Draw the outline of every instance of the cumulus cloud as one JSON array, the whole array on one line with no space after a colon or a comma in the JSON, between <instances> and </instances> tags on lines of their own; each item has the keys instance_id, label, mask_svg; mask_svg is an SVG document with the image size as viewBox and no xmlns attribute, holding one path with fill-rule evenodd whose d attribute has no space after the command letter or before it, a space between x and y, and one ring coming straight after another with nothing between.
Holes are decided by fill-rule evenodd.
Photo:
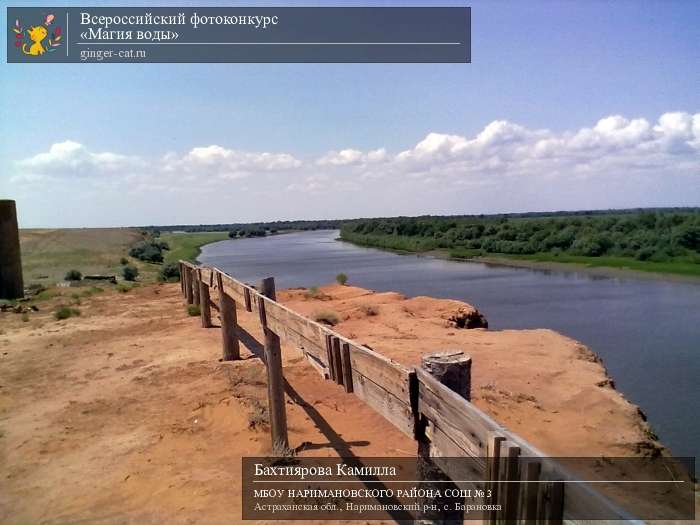
<instances>
[{"instance_id":1,"label":"cumulus cloud","mask_svg":"<svg viewBox=\"0 0 700 525\"><path fill-rule=\"evenodd\" d=\"M68 140L63 142L54 144L48 150L17 162L17 167L20 173L35 178L46 178L70 176L76 177L109 174L119 174L132 169L140 164L140 159L110 152L91 152L83 144Z\"/></svg>"},{"instance_id":2,"label":"cumulus cloud","mask_svg":"<svg viewBox=\"0 0 700 525\"><path fill-rule=\"evenodd\" d=\"M591 178L599 178L596 190L608 183L632 190L642 188L636 184L646 178L647 186L684 177L700 177L700 113L671 112L662 114L654 123L645 119L613 115L602 118L590 126L568 131L534 129L506 120L494 120L472 136L431 132L411 147L390 154L385 148L369 149L340 148L306 161L286 152L253 152L216 145L198 146L185 151L146 158L106 151L96 151L76 142L66 141L52 145L48 150L15 163L15 181L30 183L68 177L92 180L94 188L122 185L135 192L143 190L185 191L212 194L232 188L229 181L236 181L235 190L241 192L277 191L279 187L296 193L342 195L371 188L373 194L390 195L400 188L403 193L422 197L424 191L449 193L458 188L476 192L488 188L499 188L503 191L540 187L553 197L570 192L566 185L575 182L583 188Z\"/></svg>"},{"instance_id":3,"label":"cumulus cloud","mask_svg":"<svg viewBox=\"0 0 700 525\"><path fill-rule=\"evenodd\" d=\"M291 155L286 153L251 152L229 149L216 145L212 145L204 147L195 147L183 156L168 154L163 159L163 169L167 172L179 172L215 175L223 179L233 180L249 176L257 172L272 172L293 170L301 166L302 162Z\"/></svg>"},{"instance_id":4,"label":"cumulus cloud","mask_svg":"<svg viewBox=\"0 0 700 525\"><path fill-rule=\"evenodd\" d=\"M619 115L613 115L601 119L593 126L573 131L555 132L545 129L532 129L504 120L492 121L473 137L432 132L412 147L391 156L383 152L381 168L374 170L366 160L373 152L364 152L357 150L343 150L329 153L317 160L318 165L340 168L358 164L365 165L364 176L402 174L435 182L441 177L453 177L462 183L473 184L475 179L513 175L536 177L630 174L646 170L696 172L700 169L700 114L674 112L663 114L654 125L643 118L629 119Z\"/></svg>"},{"instance_id":5,"label":"cumulus cloud","mask_svg":"<svg viewBox=\"0 0 700 525\"><path fill-rule=\"evenodd\" d=\"M383 148L364 152L354 149L345 149L338 151L331 151L317 160L316 164L320 166L337 166L362 165L370 163L379 163L387 160L387 151Z\"/></svg>"},{"instance_id":6,"label":"cumulus cloud","mask_svg":"<svg viewBox=\"0 0 700 525\"><path fill-rule=\"evenodd\" d=\"M109 152L96 152L77 142L68 140L50 146L48 150L15 162L15 174L11 181L18 183L37 183L68 178L81 178L85 181L96 185L121 181L129 182L131 188L146 189L164 189L173 187L173 178L187 181L198 180L203 183L239 179L258 173L268 173L292 171L300 167L303 163L288 153L251 152L229 149L216 145L193 148L184 154L168 153L159 158L144 158Z\"/></svg>"}]
</instances>

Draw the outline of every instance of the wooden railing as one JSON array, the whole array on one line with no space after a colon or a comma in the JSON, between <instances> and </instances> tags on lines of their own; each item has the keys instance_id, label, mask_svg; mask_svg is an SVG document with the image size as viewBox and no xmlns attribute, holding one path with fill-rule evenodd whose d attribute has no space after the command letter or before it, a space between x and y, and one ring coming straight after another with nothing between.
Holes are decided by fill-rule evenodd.
<instances>
[{"instance_id":1,"label":"wooden railing","mask_svg":"<svg viewBox=\"0 0 700 525\"><path fill-rule=\"evenodd\" d=\"M584 523L580 516L605 514L612 520L639 523L586 483L561 483L576 480L575 476L525 440L506 429L466 399L424 369L407 367L293 311L275 300L274 280L268 278L255 287L238 281L221 270L180 261L181 287L188 304L200 305L202 326L211 327L211 307L218 309L221 318L224 361L239 359L236 305L250 312L257 312L265 334L265 359L268 373L270 414L273 447L287 447L287 435L280 342L296 347L322 376L344 387L346 392L359 398L402 432L427 446L418 447L450 476L450 462L440 462L439 458L462 457L474 458L475 478L494 491L492 501L503 505L499 521L536 523L542 521ZM210 298L210 289L218 289L219 297L218 307ZM517 460L521 457L537 458L523 463ZM501 483L519 481L525 483Z\"/></svg>"}]
</instances>

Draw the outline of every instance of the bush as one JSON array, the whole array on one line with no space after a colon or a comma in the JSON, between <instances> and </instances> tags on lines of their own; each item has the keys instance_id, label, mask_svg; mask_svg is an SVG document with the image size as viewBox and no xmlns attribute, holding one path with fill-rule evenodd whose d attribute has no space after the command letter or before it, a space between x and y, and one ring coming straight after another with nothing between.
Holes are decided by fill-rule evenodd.
<instances>
[{"instance_id":1,"label":"bush","mask_svg":"<svg viewBox=\"0 0 700 525\"><path fill-rule=\"evenodd\" d=\"M364 305L360 307L360 309L366 316L376 316L379 314L379 310L376 306L368 305Z\"/></svg>"},{"instance_id":2,"label":"bush","mask_svg":"<svg viewBox=\"0 0 700 525\"><path fill-rule=\"evenodd\" d=\"M317 286L311 286L306 290L304 295L308 299L320 299L324 295L319 289Z\"/></svg>"},{"instance_id":3,"label":"bush","mask_svg":"<svg viewBox=\"0 0 700 525\"><path fill-rule=\"evenodd\" d=\"M167 243L151 241L143 241L132 247L129 253L130 256L146 262L162 262L163 258L162 251L169 249Z\"/></svg>"},{"instance_id":4,"label":"bush","mask_svg":"<svg viewBox=\"0 0 700 525\"><path fill-rule=\"evenodd\" d=\"M72 269L67 272L65 276L65 280L68 281L80 281L82 278L82 274L79 270Z\"/></svg>"},{"instance_id":5,"label":"bush","mask_svg":"<svg viewBox=\"0 0 700 525\"><path fill-rule=\"evenodd\" d=\"M187 308L187 312L189 316L200 316L201 314L201 310L199 305L188 305Z\"/></svg>"},{"instance_id":6,"label":"bush","mask_svg":"<svg viewBox=\"0 0 700 525\"><path fill-rule=\"evenodd\" d=\"M318 322L329 325L330 326L334 326L340 322L339 316L336 312L329 310L320 310L313 313L313 319Z\"/></svg>"},{"instance_id":7,"label":"bush","mask_svg":"<svg viewBox=\"0 0 700 525\"><path fill-rule=\"evenodd\" d=\"M60 306L54 311L54 316L56 320L62 320L67 319L71 317L78 316L81 314L80 310L66 306Z\"/></svg>"},{"instance_id":8,"label":"bush","mask_svg":"<svg viewBox=\"0 0 700 525\"><path fill-rule=\"evenodd\" d=\"M345 285L347 282L348 278L346 274L344 273L340 273L336 275L336 281L341 285Z\"/></svg>"},{"instance_id":9,"label":"bush","mask_svg":"<svg viewBox=\"0 0 700 525\"><path fill-rule=\"evenodd\" d=\"M655 249L651 247L644 247L639 250L636 255L636 258L641 261L645 261L650 259L653 255L655 253Z\"/></svg>"},{"instance_id":10,"label":"bush","mask_svg":"<svg viewBox=\"0 0 700 525\"><path fill-rule=\"evenodd\" d=\"M122 272L123 278L127 281L135 281L139 273L139 269L133 266L128 265L123 267Z\"/></svg>"},{"instance_id":11,"label":"bush","mask_svg":"<svg viewBox=\"0 0 700 525\"><path fill-rule=\"evenodd\" d=\"M119 283L116 288L119 293L128 293L132 288L132 287L124 283Z\"/></svg>"},{"instance_id":12,"label":"bush","mask_svg":"<svg viewBox=\"0 0 700 525\"><path fill-rule=\"evenodd\" d=\"M126 257L122 257L120 260L120 264L123 266L128 264L129 261L128 260Z\"/></svg>"},{"instance_id":13,"label":"bush","mask_svg":"<svg viewBox=\"0 0 700 525\"><path fill-rule=\"evenodd\" d=\"M679 244L684 247L693 250L700 251L700 224L694 224L696 225L689 224L678 231L676 236Z\"/></svg>"},{"instance_id":14,"label":"bush","mask_svg":"<svg viewBox=\"0 0 700 525\"><path fill-rule=\"evenodd\" d=\"M158 280L162 282L175 282L179 281L180 277L180 271L178 263L169 263L162 267L159 273Z\"/></svg>"}]
</instances>

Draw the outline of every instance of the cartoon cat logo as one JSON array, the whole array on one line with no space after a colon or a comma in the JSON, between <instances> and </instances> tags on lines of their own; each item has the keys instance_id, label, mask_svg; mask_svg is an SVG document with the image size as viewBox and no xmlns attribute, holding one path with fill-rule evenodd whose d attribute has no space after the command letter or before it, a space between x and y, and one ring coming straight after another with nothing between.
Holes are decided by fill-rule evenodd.
<instances>
[{"instance_id":1,"label":"cartoon cat logo","mask_svg":"<svg viewBox=\"0 0 700 525\"><path fill-rule=\"evenodd\" d=\"M19 19L17 19L13 28L12 28L15 33L15 47L20 48L23 54L31 56L40 56L47 52L54 52L61 44L62 37L60 25L56 27L45 45L44 42L49 36L49 32L48 28L52 23L55 17L52 13L46 16L43 24L32 26L24 31L21 25ZM24 42L25 32L30 42Z\"/></svg>"},{"instance_id":2,"label":"cartoon cat logo","mask_svg":"<svg viewBox=\"0 0 700 525\"><path fill-rule=\"evenodd\" d=\"M27 43L23 43L22 49L23 53L29 55L40 55L46 52L46 50L42 44L43 40L48 36L48 32L46 28L42 26L36 26L27 30L30 39L33 43L27 52Z\"/></svg>"}]
</instances>

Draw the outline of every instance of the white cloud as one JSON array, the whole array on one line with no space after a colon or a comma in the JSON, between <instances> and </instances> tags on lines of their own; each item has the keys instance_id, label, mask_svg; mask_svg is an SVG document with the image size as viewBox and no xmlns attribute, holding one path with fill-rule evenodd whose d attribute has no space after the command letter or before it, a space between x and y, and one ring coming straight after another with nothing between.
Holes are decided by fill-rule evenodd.
<instances>
[{"instance_id":1,"label":"white cloud","mask_svg":"<svg viewBox=\"0 0 700 525\"><path fill-rule=\"evenodd\" d=\"M379 148L365 153L355 149L345 149L338 151L330 151L315 162L320 166L338 166L361 165L372 163L379 163L387 160L387 151L383 148Z\"/></svg>"},{"instance_id":2,"label":"white cloud","mask_svg":"<svg viewBox=\"0 0 700 525\"><path fill-rule=\"evenodd\" d=\"M629 175L646 170L657 170L659 174L676 170L683 172L700 170L700 114L677 112L663 114L654 125L642 118L628 119L617 114L600 119L593 127L557 133L546 129L532 129L504 120L493 121L473 137L432 132L414 146L391 156L384 153L382 166L375 168L364 160L372 153L353 150L330 152L318 160L316 164L340 168L363 163L363 177L401 175L435 181L442 177L465 179L517 176L540 177L573 177L582 175Z\"/></svg>"},{"instance_id":3,"label":"white cloud","mask_svg":"<svg viewBox=\"0 0 700 525\"><path fill-rule=\"evenodd\" d=\"M53 144L47 152L40 153L16 163L20 177L37 180L70 176L78 177L109 174L122 174L126 170L130 170L140 165L140 160L136 157L131 157L110 152L91 152L83 144L68 140L60 143Z\"/></svg>"},{"instance_id":4,"label":"white cloud","mask_svg":"<svg viewBox=\"0 0 700 525\"><path fill-rule=\"evenodd\" d=\"M495 120L473 135L430 132L412 146L390 152L383 148L362 150L342 147L306 161L286 152L253 152L216 145L197 146L183 151L141 157L122 152L97 151L72 140L54 144L45 151L15 162L10 170L10 192L27 202L35 217L47 217L48 200L90 207L94 217L111 216L111 224L263 220L268 209L260 206L260 195L273 204L275 218L339 217L431 213L468 213L672 205L697 205L700 200L700 113L668 112L655 121L612 114L580 129L561 131L529 128L506 120ZM55 217L73 216L53 209ZM65 184L66 180L79 180L79 184ZM34 220L41 225L48 219Z\"/></svg>"},{"instance_id":5,"label":"white cloud","mask_svg":"<svg viewBox=\"0 0 700 525\"><path fill-rule=\"evenodd\" d=\"M212 175L229 180L237 179L249 176L257 172L272 172L293 170L301 166L302 162L291 155L286 153L251 152L229 149L216 145L212 145L204 147L195 147L183 156L169 154L163 157L163 169L167 172L179 172Z\"/></svg>"}]
</instances>

